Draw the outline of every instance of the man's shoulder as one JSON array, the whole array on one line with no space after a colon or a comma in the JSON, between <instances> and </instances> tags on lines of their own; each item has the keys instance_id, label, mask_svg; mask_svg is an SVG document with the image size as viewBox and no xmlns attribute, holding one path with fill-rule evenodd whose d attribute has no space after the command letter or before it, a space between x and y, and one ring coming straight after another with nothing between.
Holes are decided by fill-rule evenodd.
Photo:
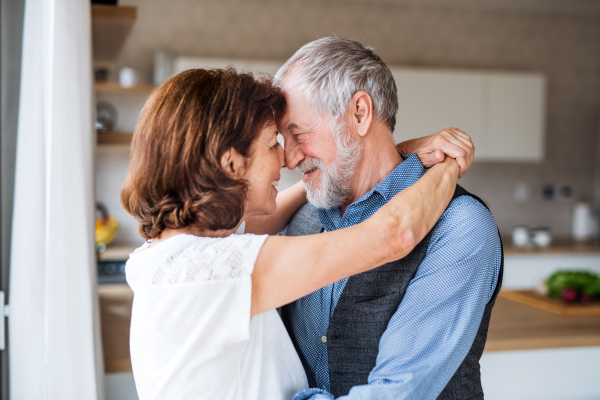
<instances>
[{"instance_id":1,"label":"man's shoulder","mask_svg":"<svg viewBox=\"0 0 600 400\"><path fill-rule=\"evenodd\" d=\"M452 200L440 219L440 221L447 219L450 219L455 221L476 222L482 220L486 220L493 219L492 214L488 207L475 197L468 194L470 193L466 193L457 197Z\"/></svg>"},{"instance_id":2,"label":"man's shoulder","mask_svg":"<svg viewBox=\"0 0 600 400\"><path fill-rule=\"evenodd\" d=\"M467 195L463 195L452 200L450 204L441 217L435 227L433 232L432 241L442 240L444 242L449 242L460 241L463 245L472 244L490 241L495 243L499 241L498 229L494 218L491 212L484 204L474 197Z\"/></svg>"},{"instance_id":3,"label":"man's shoulder","mask_svg":"<svg viewBox=\"0 0 600 400\"><path fill-rule=\"evenodd\" d=\"M318 233L322 232L322 225L320 222L318 214L318 209L314 206L307 202L305 205L300 208L290 221L284 230L281 234L288 236L300 236Z\"/></svg>"}]
</instances>

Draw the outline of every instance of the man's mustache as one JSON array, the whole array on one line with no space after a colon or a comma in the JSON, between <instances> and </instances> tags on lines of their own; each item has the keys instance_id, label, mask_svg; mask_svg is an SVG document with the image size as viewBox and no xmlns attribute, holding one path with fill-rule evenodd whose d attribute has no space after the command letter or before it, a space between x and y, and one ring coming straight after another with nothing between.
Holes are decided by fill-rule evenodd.
<instances>
[{"instance_id":1,"label":"man's mustache","mask_svg":"<svg viewBox=\"0 0 600 400\"><path fill-rule=\"evenodd\" d=\"M324 168L324 164L321 160L317 158L307 157L307 158L298 163L297 168L296 166L296 171L303 174L318 168Z\"/></svg>"}]
</instances>

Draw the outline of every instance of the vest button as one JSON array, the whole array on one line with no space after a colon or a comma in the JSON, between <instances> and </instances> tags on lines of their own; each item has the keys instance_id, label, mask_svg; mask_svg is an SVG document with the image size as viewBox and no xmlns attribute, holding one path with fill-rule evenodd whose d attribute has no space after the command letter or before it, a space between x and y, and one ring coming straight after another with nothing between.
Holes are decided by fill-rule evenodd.
<instances>
[{"instance_id":1,"label":"vest button","mask_svg":"<svg viewBox=\"0 0 600 400\"><path fill-rule=\"evenodd\" d=\"M327 336L323 336L322 335L321 340L323 343L327 343Z\"/></svg>"}]
</instances>

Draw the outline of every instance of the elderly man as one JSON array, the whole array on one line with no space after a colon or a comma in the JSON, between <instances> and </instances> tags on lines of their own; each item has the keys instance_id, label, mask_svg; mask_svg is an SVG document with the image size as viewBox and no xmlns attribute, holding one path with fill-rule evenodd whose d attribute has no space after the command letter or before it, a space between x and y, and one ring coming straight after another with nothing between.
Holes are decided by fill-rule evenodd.
<instances>
[{"instance_id":1,"label":"elderly man","mask_svg":"<svg viewBox=\"0 0 600 400\"><path fill-rule=\"evenodd\" d=\"M335 283L284 307L280 312L304 365L311 388L299 393L293 400L342 398L347 399L483 399L478 363L485 344L492 307L500 287L503 259L501 241L493 217L482 201L458 186L453 200L434 228L408 257L370 271ZM301 171L310 202L297 213L283 233L290 235L303 235L344 228L364 221L400 191L415 183L426 171L416 154L400 157L392 137L398 105L396 87L390 71L372 49L352 40L330 37L307 44L289 59L274 77L286 96L288 110L277 126L284 137L287 167ZM449 128L443 134L449 146L469 147L470 138L457 129ZM401 153L410 154L422 141L401 144ZM467 156L460 161L463 172L471 165ZM424 153L434 154L435 146L424 146Z\"/></svg>"}]
</instances>

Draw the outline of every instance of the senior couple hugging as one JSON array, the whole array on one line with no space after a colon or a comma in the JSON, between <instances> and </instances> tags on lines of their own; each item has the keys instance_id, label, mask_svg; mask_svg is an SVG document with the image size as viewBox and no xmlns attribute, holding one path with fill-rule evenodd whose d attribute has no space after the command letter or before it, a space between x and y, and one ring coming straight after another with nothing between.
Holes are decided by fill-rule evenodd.
<instances>
[{"instance_id":1,"label":"senior couple hugging","mask_svg":"<svg viewBox=\"0 0 600 400\"><path fill-rule=\"evenodd\" d=\"M474 150L470 137L456 128L447 128L430 136L395 144L392 137L398 107L396 85L389 69L373 49L353 40L331 37L310 42L295 53L271 80L227 68L220 70L187 70L168 79L152 93L142 111L134 134L128 175L121 193L122 204L137 219L145 244L132 253L126 267L127 280L134 292L130 344L133 372L140 399L187 399L314 400L483 399L479 362L484 348L492 309L501 284L503 265L502 245L494 219L482 200L457 185L457 179L472 165ZM303 173L303 181L279 193L280 169L286 166ZM277 134L283 135L284 146L279 145Z\"/></svg>"}]
</instances>

